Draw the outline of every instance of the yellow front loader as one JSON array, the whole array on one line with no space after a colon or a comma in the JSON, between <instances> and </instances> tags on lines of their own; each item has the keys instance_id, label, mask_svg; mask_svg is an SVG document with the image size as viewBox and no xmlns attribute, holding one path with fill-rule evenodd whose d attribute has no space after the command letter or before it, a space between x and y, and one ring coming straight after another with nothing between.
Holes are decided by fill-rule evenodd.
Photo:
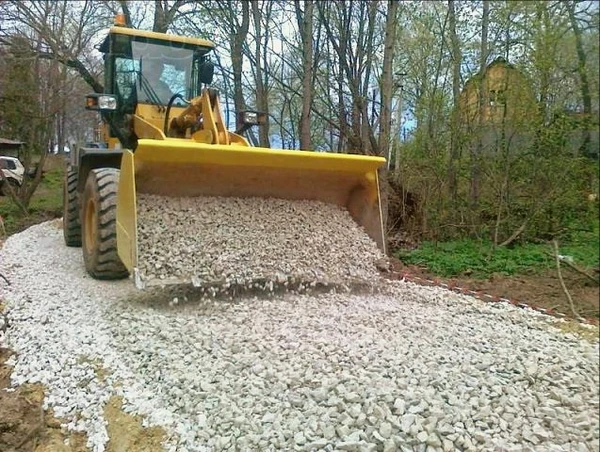
<instances>
[{"instance_id":1,"label":"yellow front loader","mask_svg":"<svg viewBox=\"0 0 600 452\"><path fill-rule=\"evenodd\" d=\"M269 197L296 200L316 200L343 206L385 253L385 245L377 170L386 160L378 157L254 147L241 135L247 127L263 123L266 115L254 111L237 112L245 127L235 133L227 130L220 106L218 92L210 87L214 68L207 56L215 44L205 40L138 30L115 24L99 49L105 54L105 92L86 96L86 108L99 111L103 119L105 138L95 147L78 148L71 156L65 182L63 226L66 246L81 246L87 272L97 279L114 279L137 275L138 253L136 198L140 193L182 197L207 196L246 197ZM136 281L139 287L145 282Z\"/></svg>"}]
</instances>

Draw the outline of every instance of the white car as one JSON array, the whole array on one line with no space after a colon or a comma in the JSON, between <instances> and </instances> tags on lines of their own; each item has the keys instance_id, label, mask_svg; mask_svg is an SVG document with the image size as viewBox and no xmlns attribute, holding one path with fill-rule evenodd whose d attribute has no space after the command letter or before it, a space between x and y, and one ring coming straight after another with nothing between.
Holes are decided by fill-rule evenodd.
<instances>
[{"instance_id":1,"label":"white car","mask_svg":"<svg viewBox=\"0 0 600 452\"><path fill-rule=\"evenodd\" d=\"M5 185L6 183L4 179L15 188L22 185L25 173L25 169L21 162L17 158L5 156L0 156L0 169L3 173L5 177L0 177L0 193L7 195L8 191Z\"/></svg>"}]
</instances>

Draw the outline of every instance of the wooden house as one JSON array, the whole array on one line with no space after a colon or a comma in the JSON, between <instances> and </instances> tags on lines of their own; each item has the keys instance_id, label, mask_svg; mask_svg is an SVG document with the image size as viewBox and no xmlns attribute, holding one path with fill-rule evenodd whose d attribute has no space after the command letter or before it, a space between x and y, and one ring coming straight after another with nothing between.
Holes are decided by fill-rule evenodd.
<instances>
[{"instance_id":1,"label":"wooden house","mask_svg":"<svg viewBox=\"0 0 600 452\"><path fill-rule=\"evenodd\" d=\"M502 58L498 58L488 65L483 72L477 74L467 81L459 99L459 114L461 131L464 138L463 143L468 147L476 146L482 154L492 155L500 153L525 151L535 143L535 130L539 123L539 107L531 84L517 68Z\"/></svg>"},{"instance_id":2,"label":"wooden house","mask_svg":"<svg viewBox=\"0 0 600 452\"><path fill-rule=\"evenodd\" d=\"M534 145L536 130L551 128L563 134L559 144L566 153L574 156L584 155L598 160L598 145L599 147L597 111L594 116L596 120L589 124L582 120L579 112L565 111L555 113L547 123L541 118L539 106L532 84L522 72L502 58L498 58L488 65L483 72L477 74L467 81L459 99L459 115L461 127L467 146L481 146L481 151L488 154L500 152L525 151Z\"/></svg>"},{"instance_id":3,"label":"wooden house","mask_svg":"<svg viewBox=\"0 0 600 452\"><path fill-rule=\"evenodd\" d=\"M459 99L459 105L461 122L464 126L472 128L484 125L495 125L510 124L514 126L521 124L529 125L538 118L538 104L531 84L519 70L502 58L497 58L484 69L483 73L479 73L467 81Z\"/></svg>"}]
</instances>

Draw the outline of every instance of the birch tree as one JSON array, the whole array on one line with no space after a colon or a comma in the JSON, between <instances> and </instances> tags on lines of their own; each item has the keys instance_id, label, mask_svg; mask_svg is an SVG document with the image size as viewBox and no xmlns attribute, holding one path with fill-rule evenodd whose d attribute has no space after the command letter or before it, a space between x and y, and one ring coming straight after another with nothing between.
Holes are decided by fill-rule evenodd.
<instances>
[{"instance_id":1,"label":"birch tree","mask_svg":"<svg viewBox=\"0 0 600 452\"><path fill-rule=\"evenodd\" d=\"M387 12L385 30L384 50L381 80L381 109L379 127L379 154L383 154L391 145L391 118L392 99L394 84L393 67L394 53L396 42L397 14L399 3L397 0L388 0L387 5ZM389 158L391 158L391 153L389 153Z\"/></svg>"}]
</instances>

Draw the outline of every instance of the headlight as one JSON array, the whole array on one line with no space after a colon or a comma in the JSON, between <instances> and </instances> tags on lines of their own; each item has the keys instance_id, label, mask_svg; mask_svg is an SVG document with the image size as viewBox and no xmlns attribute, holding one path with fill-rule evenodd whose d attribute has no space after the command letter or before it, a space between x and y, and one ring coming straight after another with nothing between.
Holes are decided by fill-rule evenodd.
<instances>
[{"instance_id":1,"label":"headlight","mask_svg":"<svg viewBox=\"0 0 600 452\"><path fill-rule=\"evenodd\" d=\"M266 124L267 120L267 116L265 113L254 111L248 110L238 112L238 121L247 126L261 125Z\"/></svg>"},{"instance_id":2,"label":"headlight","mask_svg":"<svg viewBox=\"0 0 600 452\"><path fill-rule=\"evenodd\" d=\"M115 97L111 96L100 96L98 99L98 106L100 110L116 110L117 105L117 101Z\"/></svg>"},{"instance_id":3,"label":"headlight","mask_svg":"<svg viewBox=\"0 0 600 452\"><path fill-rule=\"evenodd\" d=\"M86 109L90 110L111 111L116 110L117 106L117 101L116 97L112 95L102 94L95 94L86 95Z\"/></svg>"},{"instance_id":4,"label":"headlight","mask_svg":"<svg viewBox=\"0 0 600 452\"><path fill-rule=\"evenodd\" d=\"M258 123L258 114L255 112L250 111L246 111L245 113L244 111L244 123L254 125Z\"/></svg>"}]
</instances>

